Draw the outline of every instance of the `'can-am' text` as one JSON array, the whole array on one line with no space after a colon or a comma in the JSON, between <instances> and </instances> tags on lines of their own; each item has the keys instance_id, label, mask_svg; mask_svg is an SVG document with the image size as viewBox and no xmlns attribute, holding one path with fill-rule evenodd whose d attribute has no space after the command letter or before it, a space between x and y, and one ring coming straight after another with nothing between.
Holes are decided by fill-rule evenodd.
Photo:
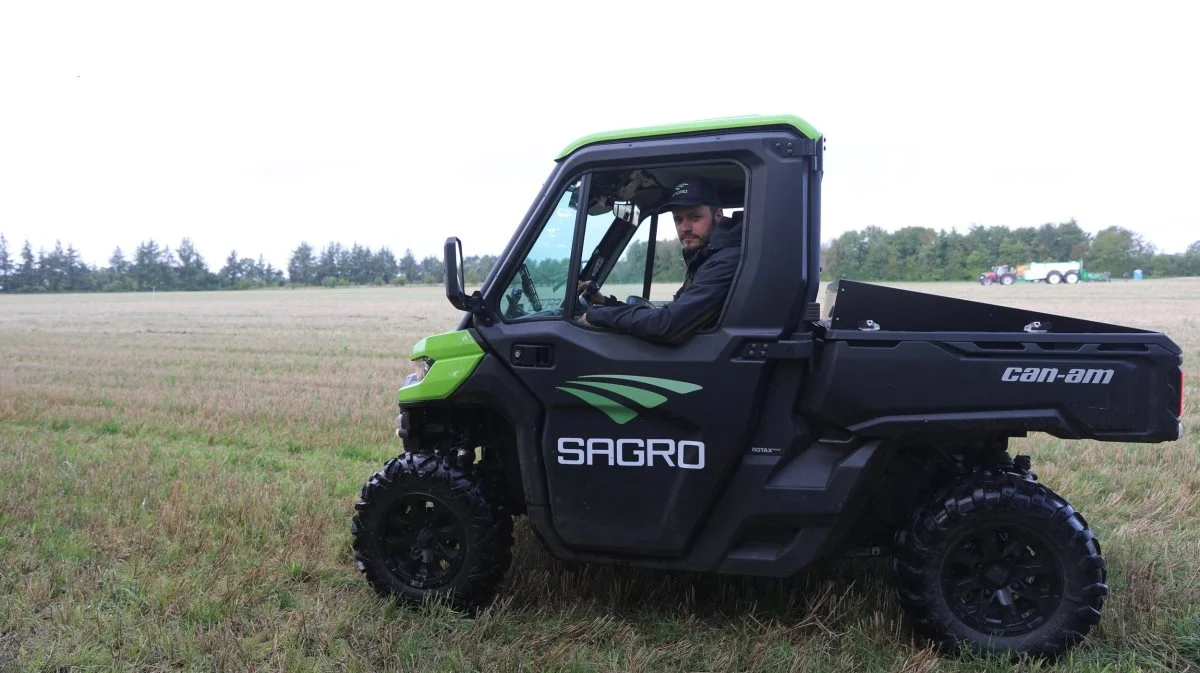
<instances>
[{"instance_id":1,"label":"'can-am' text","mask_svg":"<svg viewBox=\"0 0 1200 673\"><path fill-rule=\"evenodd\" d=\"M1094 369L1074 368L1062 373L1058 368L1020 367L1008 367L1000 378L1005 382L1051 383L1086 384L1110 384L1115 371L1111 369Z\"/></svg>"}]
</instances>

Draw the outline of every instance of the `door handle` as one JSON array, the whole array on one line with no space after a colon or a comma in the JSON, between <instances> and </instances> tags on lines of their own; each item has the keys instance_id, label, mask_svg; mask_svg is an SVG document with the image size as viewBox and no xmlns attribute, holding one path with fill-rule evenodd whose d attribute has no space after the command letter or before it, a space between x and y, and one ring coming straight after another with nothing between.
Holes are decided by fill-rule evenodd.
<instances>
[{"instance_id":1,"label":"door handle","mask_svg":"<svg viewBox=\"0 0 1200 673\"><path fill-rule=\"evenodd\" d=\"M531 367L553 367L553 347L547 344L514 344L510 356L510 361L514 366Z\"/></svg>"}]
</instances>

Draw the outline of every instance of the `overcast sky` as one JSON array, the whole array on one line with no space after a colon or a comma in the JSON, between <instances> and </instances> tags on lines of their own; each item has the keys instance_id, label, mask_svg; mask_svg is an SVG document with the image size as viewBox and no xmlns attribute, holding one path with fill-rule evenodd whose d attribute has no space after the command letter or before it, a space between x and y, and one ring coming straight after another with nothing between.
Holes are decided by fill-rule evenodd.
<instances>
[{"instance_id":1,"label":"overcast sky","mask_svg":"<svg viewBox=\"0 0 1200 673\"><path fill-rule=\"evenodd\" d=\"M973 223L1025 226L1076 218L1088 232L1115 224L1137 230L1164 251L1178 252L1200 237L1200 126L1198 11L1192 3L1008 2L883 3L791 2L772 6L751 2L454 3L450 2L14 2L0 3L0 228L14 253L26 238L36 247L73 243L90 263L103 263L118 244L128 253L149 237L173 247L189 235L215 271L231 249L283 266L296 243L339 241L438 255L446 235L461 236L466 254L497 253L514 230L564 144L598 130L749 113L793 113L806 119L828 136L823 205L824 239L868 225L966 228Z\"/></svg>"}]
</instances>

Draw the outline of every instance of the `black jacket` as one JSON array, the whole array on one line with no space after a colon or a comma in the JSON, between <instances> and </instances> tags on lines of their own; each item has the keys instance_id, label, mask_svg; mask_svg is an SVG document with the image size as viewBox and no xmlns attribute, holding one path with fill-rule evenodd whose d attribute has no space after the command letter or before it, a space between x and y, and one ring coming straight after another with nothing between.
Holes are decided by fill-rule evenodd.
<instances>
[{"instance_id":1,"label":"black jacket","mask_svg":"<svg viewBox=\"0 0 1200 673\"><path fill-rule=\"evenodd\" d=\"M637 304L623 304L614 300L602 306L594 306L587 311L586 318L590 324L630 334L649 341L661 343L680 343L693 333L714 323L721 311L739 263L742 232L742 212L721 221L705 246L687 257L687 273L683 284L671 302L661 307Z\"/></svg>"}]
</instances>

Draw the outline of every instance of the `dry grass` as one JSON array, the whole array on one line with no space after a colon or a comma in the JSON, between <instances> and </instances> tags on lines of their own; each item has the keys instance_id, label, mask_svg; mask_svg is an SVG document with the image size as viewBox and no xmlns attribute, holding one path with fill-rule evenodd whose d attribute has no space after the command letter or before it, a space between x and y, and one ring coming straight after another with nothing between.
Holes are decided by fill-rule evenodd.
<instances>
[{"instance_id":1,"label":"dry grass","mask_svg":"<svg viewBox=\"0 0 1200 673\"><path fill-rule=\"evenodd\" d=\"M495 605L474 620L433 607L413 612L379 601L357 575L348 551L350 507L361 482L399 448L390 437L396 385L408 368L403 356L419 337L453 327L455 315L436 288L272 291L216 294L0 297L0 670L420 670L641 671L645 670L912 671L1009 670L1005 662L941 659L913 636L876 567L825 567L789 582L691 576L604 567L567 567L549 559L524 525L518 527L516 563ZM1099 631L1056 670L1200 670L1200 391L1193 377L1188 385L1187 439L1170 445L1142 446L1029 438L1013 448L1032 455L1041 478L1076 504L1098 531L1110 562L1113 592ZM1189 369L1200 372L1200 281L1182 280L1069 287L936 285L917 288L1168 331L1187 351Z\"/></svg>"}]
</instances>

